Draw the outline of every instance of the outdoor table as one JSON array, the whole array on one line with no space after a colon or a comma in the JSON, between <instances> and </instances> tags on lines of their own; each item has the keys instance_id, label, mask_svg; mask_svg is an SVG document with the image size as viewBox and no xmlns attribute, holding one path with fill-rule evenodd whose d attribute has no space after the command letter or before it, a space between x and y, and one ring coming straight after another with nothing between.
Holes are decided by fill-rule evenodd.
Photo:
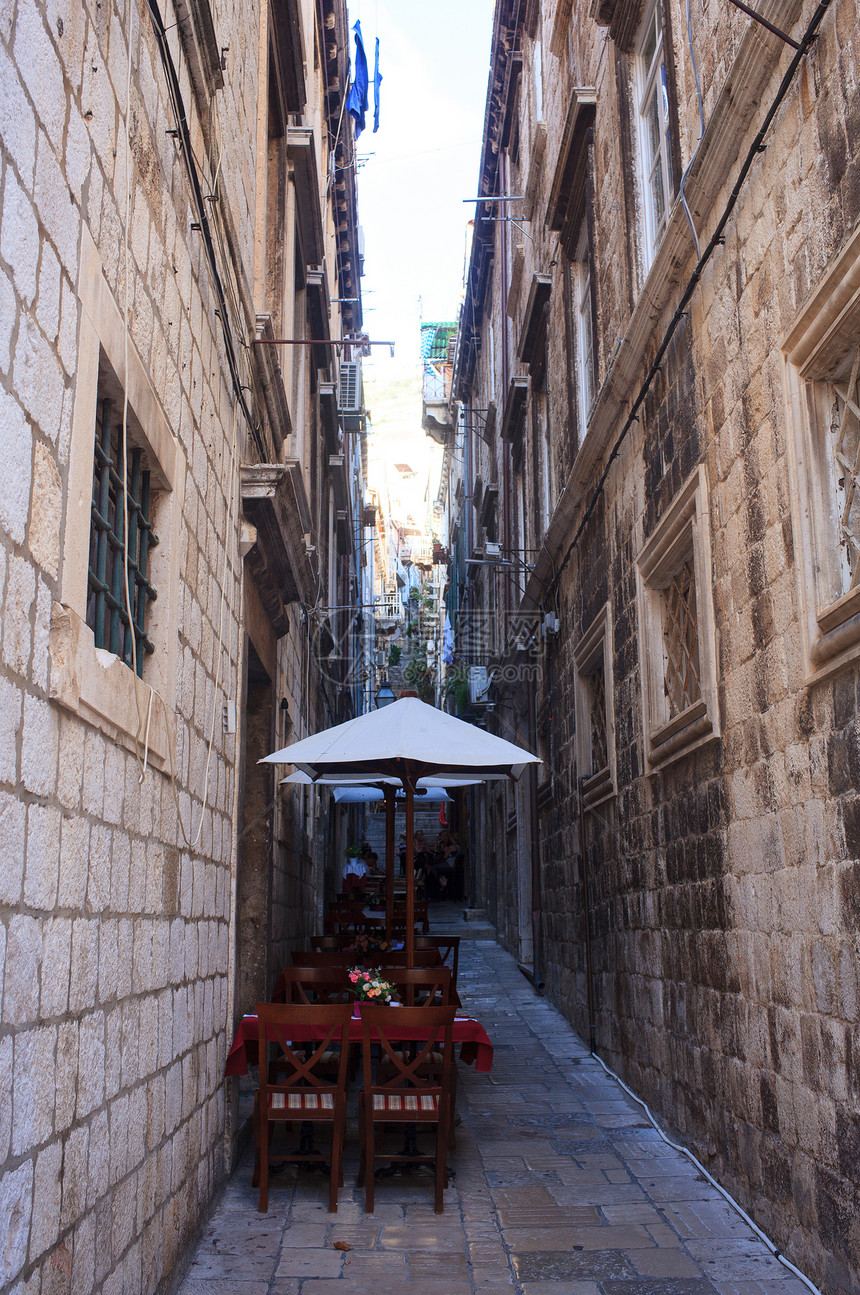
<instances>
[{"instance_id":1,"label":"outdoor table","mask_svg":"<svg viewBox=\"0 0 860 1295\"><path fill-rule=\"evenodd\" d=\"M453 1042L461 1044L460 1059L467 1064L475 1063L476 1071L490 1072L493 1059L493 1046L483 1026L472 1018L456 1016L453 1027ZM247 1074L249 1065L258 1065L258 1019L256 1013L242 1017L226 1059L225 1076ZM323 1035L318 1031L291 1027L291 1042L310 1042ZM349 1029L350 1043L360 1043L362 1037L361 1018L354 1010ZM403 1042L421 1042L426 1040L420 1029L413 1028L395 1036Z\"/></svg>"}]
</instances>

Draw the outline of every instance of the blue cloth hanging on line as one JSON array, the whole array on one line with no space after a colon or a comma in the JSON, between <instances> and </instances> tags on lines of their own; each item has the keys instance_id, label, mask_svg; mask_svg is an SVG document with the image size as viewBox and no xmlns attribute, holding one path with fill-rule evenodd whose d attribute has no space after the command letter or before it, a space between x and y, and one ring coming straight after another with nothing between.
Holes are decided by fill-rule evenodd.
<instances>
[{"instance_id":1,"label":"blue cloth hanging on line","mask_svg":"<svg viewBox=\"0 0 860 1295\"><path fill-rule=\"evenodd\" d=\"M368 65L361 32L360 22L356 21L353 28L355 35L355 71L352 85L347 102L347 110L353 117L355 124L355 135L357 139L365 128L366 114L368 107L368 88L369 84Z\"/></svg>"},{"instance_id":2,"label":"blue cloth hanging on line","mask_svg":"<svg viewBox=\"0 0 860 1295\"><path fill-rule=\"evenodd\" d=\"M379 68L379 38L377 37L375 41L375 60L374 83L374 119L373 132L376 133L379 128L380 100L380 90L382 79Z\"/></svg>"}]
</instances>

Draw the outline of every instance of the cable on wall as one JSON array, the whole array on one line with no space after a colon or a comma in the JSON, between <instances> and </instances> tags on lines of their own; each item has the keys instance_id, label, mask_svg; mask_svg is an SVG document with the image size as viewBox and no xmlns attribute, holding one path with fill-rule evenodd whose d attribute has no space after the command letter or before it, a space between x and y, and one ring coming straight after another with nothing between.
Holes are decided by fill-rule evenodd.
<instances>
[{"instance_id":1,"label":"cable on wall","mask_svg":"<svg viewBox=\"0 0 860 1295\"><path fill-rule=\"evenodd\" d=\"M688 1148L671 1140L665 1133L656 1120L647 1104L633 1092L623 1080L609 1068L596 1052L592 1048L590 1055L630 1098L642 1108L651 1124L667 1146L685 1156L720 1194L766 1246L777 1260L804 1284L815 1295L821 1295L821 1291L814 1285L810 1279L785 1256L742 1207L730 1194L709 1172Z\"/></svg>"},{"instance_id":2,"label":"cable on wall","mask_svg":"<svg viewBox=\"0 0 860 1295\"><path fill-rule=\"evenodd\" d=\"M552 595L592 516L602 494L611 469L634 423L639 422L639 412L657 374L661 369L663 359L707 264L717 247L724 242L724 232L750 170L758 154L764 150L764 140L801 63L816 39L818 29L832 0L820 0L761 125L747 153L735 183L709 242L700 257L690 277L645 378L641 385L622 428L614 443L582 518L558 568L547 587L541 606Z\"/></svg>"},{"instance_id":3,"label":"cable on wall","mask_svg":"<svg viewBox=\"0 0 860 1295\"><path fill-rule=\"evenodd\" d=\"M262 462L267 460L261 429L248 404L241 378L237 353L228 311L226 295L217 262L211 228L201 188L185 109L177 74L157 0L146 0L152 23L166 80L174 118L177 137L191 191L192 200L218 305L217 313L220 322L235 399L245 418Z\"/></svg>"}]
</instances>

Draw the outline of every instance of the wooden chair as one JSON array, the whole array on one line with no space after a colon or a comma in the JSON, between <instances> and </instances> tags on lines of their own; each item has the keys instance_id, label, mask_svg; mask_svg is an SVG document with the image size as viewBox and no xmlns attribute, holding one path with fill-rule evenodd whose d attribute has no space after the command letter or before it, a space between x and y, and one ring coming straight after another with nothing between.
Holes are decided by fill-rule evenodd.
<instances>
[{"instance_id":1,"label":"wooden chair","mask_svg":"<svg viewBox=\"0 0 860 1295\"><path fill-rule=\"evenodd\" d=\"M399 1000L405 1006L453 1006L457 1009L462 1005L454 988L452 974L447 967L441 965L430 968L388 969L385 977L397 987ZM450 1089L449 1146L452 1150L456 1146L455 1125L455 1113L457 1089L457 1071L456 1060L452 1060L450 1072ZM427 1056L420 1070L421 1076L430 1079L441 1075L443 1056L439 1050L433 1049ZM382 1060L378 1074L387 1077L388 1073L386 1063Z\"/></svg>"},{"instance_id":2,"label":"wooden chair","mask_svg":"<svg viewBox=\"0 0 860 1295\"><path fill-rule=\"evenodd\" d=\"M406 968L406 950L402 949L373 955L369 965L377 966L381 969L392 968ZM439 960L438 950L432 949L415 950L414 964L416 968L430 968L439 965Z\"/></svg>"},{"instance_id":3,"label":"wooden chair","mask_svg":"<svg viewBox=\"0 0 860 1295\"><path fill-rule=\"evenodd\" d=\"M416 927L420 926L423 933L427 934L430 928L428 902L424 900L416 900L414 906L414 922ZM405 927L406 921L406 908L405 903L395 902L392 917L396 925Z\"/></svg>"},{"instance_id":4,"label":"wooden chair","mask_svg":"<svg viewBox=\"0 0 860 1295\"><path fill-rule=\"evenodd\" d=\"M356 932L364 929L365 920L362 903L357 904L337 905L330 906L324 918L324 934L331 935L337 935L347 932Z\"/></svg>"},{"instance_id":5,"label":"wooden chair","mask_svg":"<svg viewBox=\"0 0 860 1295\"><path fill-rule=\"evenodd\" d=\"M327 949L323 950L295 950L291 952L291 962L294 967L327 968L345 968L351 965L354 955L341 949Z\"/></svg>"},{"instance_id":6,"label":"wooden chair","mask_svg":"<svg viewBox=\"0 0 860 1295\"><path fill-rule=\"evenodd\" d=\"M278 977L272 1002L301 1003L308 1005L353 1002L346 966L320 967L294 966L283 968Z\"/></svg>"},{"instance_id":7,"label":"wooden chair","mask_svg":"<svg viewBox=\"0 0 860 1295\"><path fill-rule=\"evenodd\" d=\"M359 1098L361 1156L358 1185L365 1185L365 1211L372 1214L374 1208L375 1130L378 1124L428 1124L436 1127L434 1154L384 1153L384 1158L393 1162L435 1162L435 1213L443 1213L443 1192L448 1183L446 1157L451 1106L452 1031L455 1007L378 1007L363 1004L361 1009L364 1088ZM432 1051L441 1052L442 1062L439 1072L429 1076L421 1073ZM422 1041L404 1050L401 1032L420 1032ZM379 1044L381 1074L373 1075L373 1047Z\"/></svg>"},{"instance_id":8,"label":"wooden chair","mask_svg":"<svg viewBox=\"0 0 860 1295\"><path fill-rule=\"evenodd\" d=\"M386 979L397 987L401 1004L410 1007L414 1006L449 1005L452 1001L452 979L450 970L442 965L437 966L408 968L391 967L387 969Z\"/></svg>"},{"instance_id":9,"label":"wooden chair","mask_svg":"<svg viewBox=\"0 0 860 1295\"><path fill-rule=\"evenodd\" d=\"M452 975L452 985L455 992L457 988L457 979L459 963L460 936L450 935L440 935L436 936L422 935L415 938L415 949L437 947L443 964L450 967Z\"/></svg>"},{"instance_id":10,"label":"wooden chair","mask_svg":"<svg viewBox=\"0 0 860 1295\"><path fill-rule=\"evenodd\" d=\"M258 1019L260 1059L258 1092L255 1096L255 1162L252 1185L260 1188L258 1211L268 1211L268 1155L275 1122L321 1121L331 1124L329 1212L336 1212L338 1189L342 1182L342 1158L346 1116L347 1070L349 1047L349 1024L352 1012L351 1004L307 1005L258 1003L256 1007ZM335 1083L318 1073L321 1058L339 1048L337 1075ZM285 1160L301 1162L325 1162L328 1158L324 1153L302 1149L280 1156ZM297 1049L290 1039L297 1026L301 1032L319 1032L320 1039ZM269 1045L274 1042L277 1054L264 1064Z\"/></svg>"},{"instance_id":11,"label":"wooden chair","mask_svg":"<svg viewBox=\"0 0 860 1295\"><path fill-rule=\"evenodd\" d=\"M354 937L351 933L344 932L338 935L315 935L310 937L310 943L311 949L318 951L327 950L340 950L353 941Z\"/></svg>"},{"instance_id":12,"label":"wooden chair","mask_svg":"<svg viewBox=\"0 0 860 1295\"><path fill-rule=\"evenodd\" d=\"M354 965L363 965L382 968L406 966L406 950L395 950L384 953L377 953L361 959L354 951L345 949L331 950L321 950L295 951L291 953L292 966L321 967L348 967ZM440 963L438 949L432 948L415 950L415 966L420 967L432 967Z\"/></svg>"}]
</instances>

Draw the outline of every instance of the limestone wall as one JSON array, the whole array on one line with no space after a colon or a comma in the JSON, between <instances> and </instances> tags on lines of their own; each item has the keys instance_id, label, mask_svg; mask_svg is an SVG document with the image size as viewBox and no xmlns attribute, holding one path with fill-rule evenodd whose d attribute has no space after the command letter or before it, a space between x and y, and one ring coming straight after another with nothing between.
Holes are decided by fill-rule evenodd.
<instances>
[{"instance_id":1,"label":"limestone wall","mask_svg":"<svg viewBox=\"0 0 860 1295\"><path fill-rule=\"evenodd\" d=\"M856 4L833 4L787 96L652 386L564 572L553 580L696 261L687 216L676 201L652 266L645 256L635 120L635 12L620 2L602 7L609 28L595 25L586 6L541 5L495 53L501 63L521 49L522 71L507 150L501 145L495 191L531 194L529 238L498 224L471 397L482 408L501 387L504 330L510 372L529 372L517 353L532 274L549 275L546 384L557 485L565 486L548 526L540 527L543 484L534 418L527 422L520 475L499 439L475 448L479 472L508 477L523 495L525 533L513 522L503 543L533 566L525 606L560 616L561 633L550 640L533 722L552 775L552 797L537 818L513 822L503 792L491 792L484 822L498 874L486 897L507 944L524 952L510 904L522 903L522 863L510 841L540 830L542 942L534 964L550 995L589 1038L584 884L589 884L595 1039L599 1051L694 1149L788 1254L827 1291L851 1292L860 1280L856 1233L857 1039L857 651L817 648L815 558L826 542L816 524L803 431L812 380L822 384L860 341L855 297L860 181L857 158ZM681 759L650 766L643 717L643 664L661 641L645 646L638 570L649 541L699 472L707 501L707 582L714 609L715 737ZM692 37L704 99L706 137L689 177L688 202L704 248L792 53L734 13L694 7ZM584 442L579 434L567 256L546 218L573 87L593 88L595 108L583 209L591 222L598 390ZM607 601L612 634L615 793L586 816L584 858L579 835L577 733L575 652ZM676 86L675 144L682 168L690 162L700 133L684 6L664 10ZM798 38L812 11L784 5L778 23ZM503 239L523 246L514 310L505 310L515 252ZM521 704L513 689L499 689L500 727ZM536 113L535 46L542 46L543 119ZM838 326L827 312L844 291ZM499 660L517 660L509 639Z\"/></svg>"},{"instance_id":2,"label":"limestone wall","mask_svg":"<svg viewBox=\"0 0 860 1295\"><path fill-rule=\"evenodd\" d=\"M81 1292L162 1290L228 1166L230 1135L222 1070L236 1001L235 869L239 751L247 738L242 707L248 658L240 538L239 464L276 451L255 448L243 413L235 411L219 308L177 140L175 114L146 4L12 0L0 13L0 444L0 1085L0 1290ZM170 4L162 5L235 329L245 338L254 335L260 6L213 4L219 52L209 58L210 95ZM132 443L142 444L155 486L153 645L140 685L118 658L97 651L85 622L95 411L107 385L121 411L126 388ZM289 796L275 816L273 929L278 941L310 927L318 900L318 834L312 808ZM272 706L285 696L308 732L325 723L305 629L296 615L273 664ZM293 409L318 483L322 457L308 382L306 406ZM308 65L314 69L315 10L304 4ZM318 129L322 73L311 71L308 89ZM259 391L243 357L240 376L258 402ZM237 732L223 721L227 701L238 705ZM311 497L312 532L328 521Z\"/></svg>"}]
</instances>

